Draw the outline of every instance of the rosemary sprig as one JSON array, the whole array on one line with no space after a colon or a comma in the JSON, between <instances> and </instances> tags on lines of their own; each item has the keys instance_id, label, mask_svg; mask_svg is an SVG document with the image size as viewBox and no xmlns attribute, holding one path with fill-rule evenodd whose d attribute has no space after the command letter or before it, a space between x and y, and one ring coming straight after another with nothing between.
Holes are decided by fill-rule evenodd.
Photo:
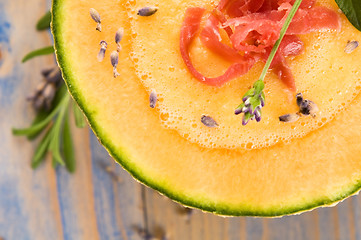
<instances>
[{"instance_id":1,"label":"rosemary sprig","mask_svg":"<svg viewBox=\"0 0 361 240\"><path fill-rule=\"evenodd\" d=\"M265 95L263 91L264 89L264 79L276 53L283 38L290 24L300 5L303 0L296 0L287 17L282 27L280 32L280 36L273 47L265 65L259 79L255 82L252 88L246 92L242 98L242 103L236 108L235 113L236 115L244 113L242 121L242 124L245 125L251 120L256 120L257 122L261 121L261 114L262 116L261 110L265 105Z\"/></svg>"},{"instance_id":2,"label":"rosemary sprig","mask_svg":"<svg viewBox=\"0 0 361 240\"><path fill-rule=\"evenodd\" d=\"M38 112L30 127L21 129L12 129L13 134L17 136L26 136L30 141L36 138L42 133L44 133L36 149L33 157L31 163L32 168L37 168L44 160L46 154L51 152L53 166L64 165L70 173L75 171L75 156L70 124L70 115L71 99L58 68L45 69L42 73L45 79L38 87L34 95L27 99L33 101L33 106ZM72 107L77 128L86 126L83 114L74 101ZM54 52L53 46L49 46L32 52L28 54L24 57L23 62L40 55L50 54ZM45 29L49 27L50 17L50 11L38 22L37 29ZM46 88L49 86L53 88Z\"/></svg>"}]
</instances>

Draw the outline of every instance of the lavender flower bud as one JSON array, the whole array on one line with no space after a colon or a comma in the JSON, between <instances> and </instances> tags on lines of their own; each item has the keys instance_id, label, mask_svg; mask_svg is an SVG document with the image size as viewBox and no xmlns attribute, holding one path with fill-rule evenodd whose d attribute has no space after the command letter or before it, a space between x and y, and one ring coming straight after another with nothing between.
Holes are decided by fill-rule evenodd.
<instances>
[{"instance_id":1,"label":"lavender flower bud","mask_svg":"<svg viewBox=\"0 0 361 240\"><path fill-rule=\"evenodd\" d=\"M254 113L255 118L257 122L260 122L261 118L261 110L258 106L258 108L255 109L257 109Z\"/></svg>"},{"instance_id":2,"label":"lavender flower bud","mask_svg":"<svg viewBox=\"0 0 361 240\"><path fill-rule=\"evenodd\" d=\"M234 112L235 115L238 115L242 113L243 112L243 108L237 108Z\"/></svg>"}]
</instances>

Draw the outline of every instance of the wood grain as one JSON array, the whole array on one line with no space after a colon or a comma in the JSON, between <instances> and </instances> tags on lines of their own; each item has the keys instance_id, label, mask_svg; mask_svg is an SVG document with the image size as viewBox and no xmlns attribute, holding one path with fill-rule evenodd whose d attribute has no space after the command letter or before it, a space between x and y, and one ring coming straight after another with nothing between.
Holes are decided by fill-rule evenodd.
<instances>
[{"instance_id":1,"label":"wood grain","mask_svg":"<svg viewBox=\"0 0 361 240\"><path fill-rule=\"evenodd\" d=\"M76 147L77 170L75 174L70 174L62 168L52 169L49 159L34 172L30 167L30 162L36 143L28 142L25 138L12 136L10 129L15 126L20 127L28 126L34 116L34 112L24 99L41 79L40 71L43 67L54 64L54 58L50 56L37 58L25 64L20 63L22 56L32 50L50 44L48 32L37 33L34 28L36 21L50 7L50 0L1 0L0 5L0 154L0 240L40 240L57 239L96 240L100 239L109 240L137 240L144 239L144 232L159 238L163 235L172 240L250 240L254 239L269 240L291 239L350 240L361 239L361 197L357 196L348 199L336 207L320 209L300 215L274 219L240 217L226 218L195 210L190 211L152 190L136 182L131 176L112 160L93 134L87 129L75 129L74 140Z\"/></svg>"}]
</instances>

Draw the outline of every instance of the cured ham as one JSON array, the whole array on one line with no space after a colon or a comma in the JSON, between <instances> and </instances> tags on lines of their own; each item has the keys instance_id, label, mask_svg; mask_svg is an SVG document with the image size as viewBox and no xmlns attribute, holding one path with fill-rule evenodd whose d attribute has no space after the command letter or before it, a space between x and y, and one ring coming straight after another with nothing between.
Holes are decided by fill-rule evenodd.
<instances>
[{"instance_id":1,"label":"cured ham","mask_svg":"<svg viewBox=\"0 0 361 240\"><path fill-rule=\"evenodd\" d=\"M185 17L182 26L180 36L180 51L184 62L191 74L200 81L206 84L214 86L220 86L230 80L240 76L248 72L255 62L260 61L266 61L271 50L280 35L280 31L289 12L296 0L221 0L217 6L210 14L201 28L201 21L206 9L201 8L190 8L186 10ZM315 0L304 0L293 19L271 65L271 68L291 91L296 91L294 79L286 58L289 56L296 56L302 53L303 49L303 43L296 35L323 30L340 30L340 20L337 13L325 7L315 6ZM227 71L218 77L210 78L197 71L193 65L189 55L189 48L194 39L198 34L203 45L231 63ZM221 35L221 31L225 31L226 34ZM226 36L230 39L221 39Z\"/></svg>"}]
</instances>

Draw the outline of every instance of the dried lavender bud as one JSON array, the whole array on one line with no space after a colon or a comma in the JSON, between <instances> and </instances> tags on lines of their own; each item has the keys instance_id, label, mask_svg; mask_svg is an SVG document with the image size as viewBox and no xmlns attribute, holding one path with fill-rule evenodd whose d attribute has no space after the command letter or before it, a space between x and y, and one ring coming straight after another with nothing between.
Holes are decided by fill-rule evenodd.
<instances>
[{"instance_id":1,"label":"dried lavender bud","mask_svg":"<svg viewBox=\"0 0 361 240\"><path fill-rule=\"evenodd\" d=\"M138 10L138 11L137 15L142 16L150 16L156 13L158 9L159 8L152 6L148 6L150 7L144 7Z\"/></svg>"},{"instance_id":2,"label":"dried lavender bud","mask_svg":"<svg viewBox=\"0 0 361 240\"><path fill-rule=\"evenodd\" d=\"M42 76L46 78L56 67L48 67L50 68L43 69L41 72L41 74L44 75Z\"/></svg>"},{"instance_id":3,"label":"dried lavender bud","mask_svg":"<svg viewBox=\"0 0 361 240\"><path fill-rule=\"evenodd\" d=\"M56 91L56 87L54 83L50 83L48 84L47 84L42 93L42 95L44 98L44 106L48 111L51 107L51 104L54 98Z\"/></svg>"},{"instance_id":4,"label":"dried lavender bud","mask_svg":"<svg viewBox=\"0 0 361 240\"><path fill-rule=\"evenodd\" d=\"M55 84L61 81L62 79L62 77L60 69L57 67L53 69L54 70L50 72L46 77L47 78L45 78L48 83L55 83Z\"/></svg>"},{"instance_id":5,"label":"dried lavender bud","mask_svg":"<svg viewBox=\"0 0 361 240\"><path fill-rule=\"evenodd\" d=\"M211 117L210 116L202 115L201 120L202 123L206 126L212 128L219 126L217 122Z\"/></svg>"},{"instance_id":6,"label":"dried lavender bud","mask_svg":"<svg viewBox=\"0 0 361 240\"><path fill-rule=\"evenodd\" d=\"M105 56L106 48L107 50L107 45L108 45L106 41L103 40L99 42L101 43L99 44L101 47L97 56L98 62L102 62Z\"/></svg>"},{"instance_id":7,"label":"dried lavender bud","mask_svg":"<svg viewBox=\"0 0 361 240\"><path fill-rule=\"evenodd\" d=\"M155 91L156 90L152 90L152 93L151 91L149 99L150 105L151 108L155 108L157 101L158 100L157 95Z\"/></svg>"},{"instance_id":8,"label":"dried lavender bud","mask_svg":"<svg viewBox=\"0 0 361 240\"><path fill-rule=\"evenodd\" d=\"M119 28L116 33L115 36L115 42L117 45L117 51L120 52L122 48L120 44L120 42L122 39L124 34L124 30L123 28Z\"/></svg>"},{"instance_id":9,"label":"dried lavender bud","mask_svg":"<svg viewBox=\"0 0 361 240\"><path fill-rule=\"evenodd\" d=\"M300 105L300 113L302 113L304 115L310 115L314 117L316 116L316 114L319 110L316 104L313 102L309 100L304 100Z\"/></svg>"},{"instance_id":10,"label":"dried lavender bud","mask_svg":"<svg viewBox=\"0 0 361 240\"><path fill-rule=\"evenodd\" d=\"M115 68L117 67L119 59L119 56L117 51L113 51L110 56L112 66Z\"/></svg>"},{"instance_id":11,"label":"dried lavender bud","mask_svg":"<svg viewBox=\"0 0 361 240\"><path fill-rule=\"evenodd\" d=\"M300 115L298 114L287 114L280 116L279 119L281 122L286 122L288 123L297 121L300 117Z\"/></svg>"},{"instance_id":12,"label":"dried lavender bud","mask_svg":"<svg viewBox=\"0 0 361 240\"><path fill-rule=\"evenodd\" d=\"M117 51L113 51L110 56L112 67L113 65L113 74L114 78L115 78L120 75L117 71L117 69L116 69L118 64L119 58L118 52Z\"/></svg>"},{"instance_id":13,"label":"dried lavender bud","mask_svg":"<svg viewBox=\"0 0 361 240\"><path fill-rule=\"evenodd\" d=\"M344 50L345 53L349 54L353 52L359 45L359 42L357 41L348 41L346 46Z\"/></svg>"},{"instance_id":14,"label":"dried lavender bud","mask_svg":"<svg viewBox=\"0 0 361 240\"><path fill-rule=\"evenodd\" d=\"M46 81L43 81L37 85L35 91L35 96L40 94L42 93L44 89L48 84Z\"/></svg>"},{"instance_id":15,"label":"dried lavender bud","mask_svg":"<svg viewBox=\"0 0 361 240\"><path fill-rule=\"evenodd\" d=\"M298 93L296 96L296 101L298 106L300 107L301 104L304 100L302 94L303 93Z\"/></svg>"},{"instance_id":16,"label":"dried lavender bud","mask_svg":"<svg viewBox=\"0 0 361 240\"><path fill-rule=\"evenodd\" d=\"M37 111L41 109L44 105L45 101L45 97L41 94L39 95L37 95L36 98L33 99L33 106Z\"/></svg>"},{"instance_id":17,"label":"dried lavender bud","mask_svg":"<svg viewBox=\"0 0 361 240\"><path fill-rule=\"evenodd\" d=\"M101 20L100 15L94 8L90 8L90 15L92 18L97 24L96 30L100 31L101 33Z\"/></svg>"}]
</instances>

